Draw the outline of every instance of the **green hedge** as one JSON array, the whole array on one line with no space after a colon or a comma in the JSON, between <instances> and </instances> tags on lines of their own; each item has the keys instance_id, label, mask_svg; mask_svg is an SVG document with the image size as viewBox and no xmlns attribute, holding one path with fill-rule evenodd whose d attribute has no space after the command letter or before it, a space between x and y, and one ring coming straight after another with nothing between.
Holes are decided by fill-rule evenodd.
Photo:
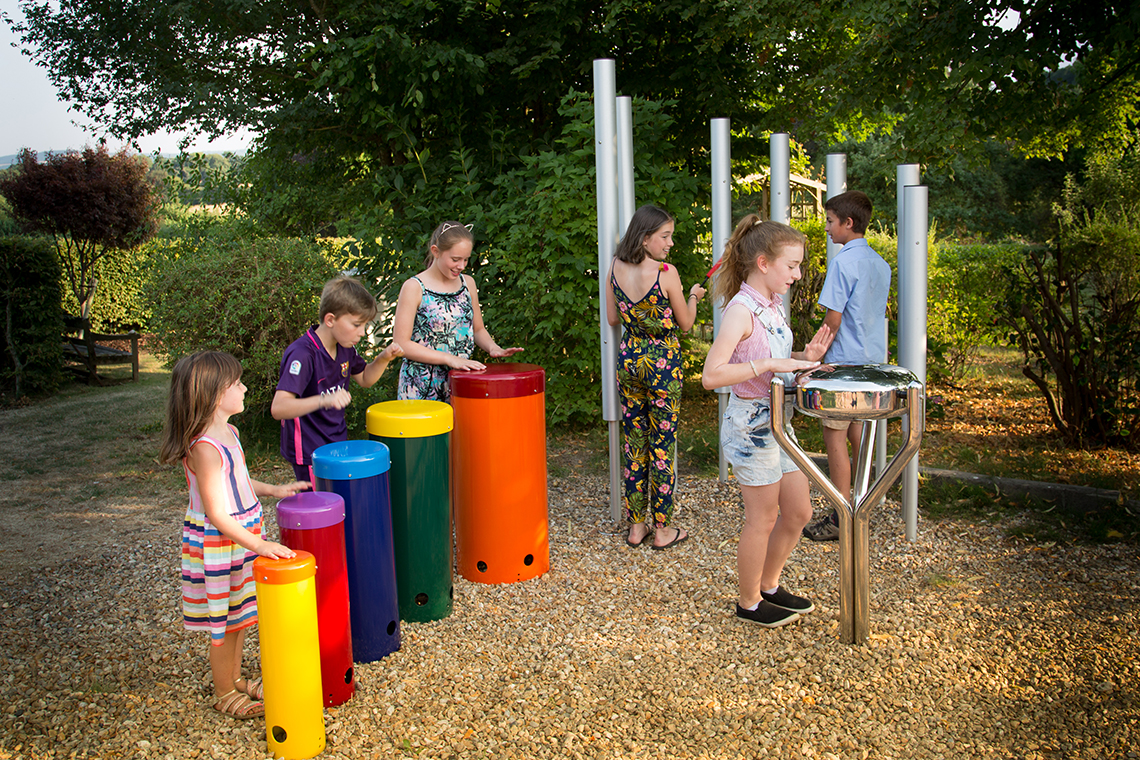
<instances>
[{"instance_id":1,"label":"green hedge","mask_svg":"<svg viewBox=\"0 0 1140 760\"><path fill-rule=\"evenodd\" d=\"M284 349L316 321L321 288L340 270L325 248L311 241L272 238L250 239L244 236L223 234L206 237L173 240L155 249L155 263L144 293L150 308L156 350L171 363L182 357L201 350L217 350L231 352L243 365L243 381L248 387L242 425L262 431L276 427L268 413L278 379L280 360Z\"/></svg>"},{"instance_id":2,"label":"green hedge","mask_svg":"<svg viewBox=\"0 0 1140 760\"><path fill-rule=\"evenodd\" d=\"M17 397L52 393L58 388L62 377L61 339L63 322L60 306L60 265L50 239L25 236L0 236L0 366L0 398L6 402Z\"/></svg>"},{"instance_id":3,"label":"green hedge","mask_svg":"<svg viewBox=\"0 0 1140 760\"><path fill-rule=\"evenodd\" d=\"M130 329L145 331L149 328L150 309L143 292L148 278L152 255L159 242L153 241L132 250L109 250L95 262L92 273L98 280L98 286L92 304L90 316L94 330L102 332L124 332ZM65 276L61 280L64 312L79 314L79 306Z\"/></svg>"}]
</instances>

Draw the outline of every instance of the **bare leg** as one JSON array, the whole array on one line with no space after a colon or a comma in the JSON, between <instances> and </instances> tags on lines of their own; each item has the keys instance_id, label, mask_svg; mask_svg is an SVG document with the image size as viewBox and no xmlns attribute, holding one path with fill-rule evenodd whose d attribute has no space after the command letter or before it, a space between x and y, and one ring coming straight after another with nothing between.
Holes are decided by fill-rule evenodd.
<instances>
[{"instance_id":1,"label":"bare leg","mask_svg":"<svg viewBox=\"0 0 1140 760\"><path fill-rule=\"evenodd\" d=\"M778 516L769 535L760 588L762 590L778 587L780 575L787 560L799 539L802 530L808 523L812 515L809 480L802 472L797 471L784 474L779 484L778 500L779 504Z\"/></svg>"},{"instance_id":2,"label":"bare leg","mask_svg":"<svg viewBox=\"0 0 1140 760\"><path fill-rule=\"evenodd\" d=\"M220 697L228 694L234 690L234 681L240 671L241 653L240 645L244 640L244 631L227 632L220 646L210 645L209 656L215 691L215 696Z\"/></svg>"},{"instance_id":3,"label":"bare leg","mask_svg":"<svg viewBox=\"0 0 1140 760\"><path fill-rule=\"evenodd\" d=\"M764 486L740 486L745 509L745 518L738 545L737 561L738 569L738 605L748 610L761 600L761 578L765 569L770 537L779 515L780 482Z\"/></svg>"}]
</instances>

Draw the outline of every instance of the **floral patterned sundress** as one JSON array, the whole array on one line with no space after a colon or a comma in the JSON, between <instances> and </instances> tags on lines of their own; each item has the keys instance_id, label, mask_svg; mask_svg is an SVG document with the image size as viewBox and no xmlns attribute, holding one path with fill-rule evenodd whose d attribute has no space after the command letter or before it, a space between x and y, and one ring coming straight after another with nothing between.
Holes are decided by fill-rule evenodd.
<instances>
[{"instance_id":1,"label":"floral patterned sundress","mask_svg":"<svg viewBox=\"0 0 1140 760\"><path fill-rule=\"evenodd\" d=\"M634 302L624 293L611 272L611 283L619 315L625 331L621 341L617 363L617 380L622 409L623 451L623 501L627 515L632 522L644 522L649 515L657 528L668 526L673 512L675 484L674 450L682 387L682 373L679 331L669 300L660 285L660 272L667 270L668 264L661 263L655 283L639 301Z\"/></svg>"},{"instance_id":2,"label":"floral patterned sundress","mask_svg":"<svg viewBox=\"0 0 1140 760\"><path fill-rule=\"evenodd\" d=\"M413 277L421 286L421 302L414 319L411 340L431 348L449 353L464 359L470 358L474 350L473 318L474 314L470 294L462 277L460 289L452 293L430 291L418 277ZM418 399L450 402L449 367L418 362L405 358L400 368L397 399Z\"/></svg>"}]
</instances>

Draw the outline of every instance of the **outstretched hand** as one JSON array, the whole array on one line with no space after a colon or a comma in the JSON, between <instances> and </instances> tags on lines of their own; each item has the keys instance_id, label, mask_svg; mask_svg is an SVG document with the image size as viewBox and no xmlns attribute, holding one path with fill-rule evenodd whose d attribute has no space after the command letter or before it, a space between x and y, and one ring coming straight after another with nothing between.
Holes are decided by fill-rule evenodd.
<instances>
[{"instance_id":1,"label":"outstretched hand","mask_svg":"<svg viewBox=\"0 0 1140 760\"><path fill-rule=\"evenodd\" d=\"M453 355L449 355L447 366L453 369L465 371L479 371L487 369L485 365L472 359L466 359Z\"/></svg>"},{"instance_id":2,"label":"outstretched hand","mask_svg":"<svg viewBox=\"0 0 1140 760\"><path fill-rule=\"evenodd\" d=\"M835 335L831 328L826 323L821 325L819 329L805 347L802 353L803 358L809 360L813 361L821 359L824 355L834 339Z\"/></svg>"},{"instance_id":3,"label":"outstretched hand","mask_svg":"<svg viewBox=\"0 0 1140 760\"><path fill-rule=\"evenodd\" d=\"M506 358L524 350L522 347L503 348L497 347L488 353L493 358Z\"/></svg>"},{"instance_id":4,"label":"outstretched hand","mask_svg":"<svg viewBox=\"0 0 1140 760\"><path fill-rule=\"evenodd\" d=\"M296 556L295 552L281 544L269 541L261 541L253 551L260 556L275 559L283 559L292 558Z\"/></svg>"},{"instance_id":5,"label":"outstretched hand","mask_svg":"<svg viewBox=\"0 0 1140 760\"><path fill-rule=\"evenodd\" d=\"M308 481L295 481L291 483L274 486L272 496L279 499L290 497L302 491L311 490L312 484Z\"/></svg>"},{"instance_id":6,"label":"outstretched hand","mask_svg":"<svg viewBox=\"0 0 1140 760\"><path fill-rule=\"evenodd\" d=\"M787 359L778 359L770 360L769 371L776 373L791 373L814 368L818 366L821 362L789 358Z\"/></svg>"}]
</instances>

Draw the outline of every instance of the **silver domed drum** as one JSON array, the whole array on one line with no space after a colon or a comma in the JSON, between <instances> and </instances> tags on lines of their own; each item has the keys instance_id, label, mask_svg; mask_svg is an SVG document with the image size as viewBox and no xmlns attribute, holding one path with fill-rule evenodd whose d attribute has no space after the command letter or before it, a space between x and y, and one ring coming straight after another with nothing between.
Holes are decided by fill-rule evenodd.
<instances>
[{"instance_id":1,"label":"silver domed drum","mask_svg":"<svg viewBox=\"0 0 1140 760\"><path fill-rule=\"evenodd\" d=\"M839 516L840 570L840 610L841 638L846 643L862 643L869 636L869 514L919 450L924 424L924 386L909 370L892 365L822 366L796 377L795 408L807 415L823 419L862 421L863 431L854 469L852 494L841 494L784 429L785 384L779 377L773 379L771 389L771 428L778 443L831 503L835 505ZM907 414L904 443L884 471L871 483L871 450L880 421Z\"/></svg>"},{"instance_id":2,"label":"silver domed drum","mask_svg":"<svg viewBox=\"0 0 1140 760\"><path fill-rule=\"evenodd\" d=\"M914 374L903 368L891 365L822 366L797 377L794 406L806 415L837 420L864 420L892 418L907 413L907 391L911 384L918 382Z\"/></svg>"}]
</instances>

